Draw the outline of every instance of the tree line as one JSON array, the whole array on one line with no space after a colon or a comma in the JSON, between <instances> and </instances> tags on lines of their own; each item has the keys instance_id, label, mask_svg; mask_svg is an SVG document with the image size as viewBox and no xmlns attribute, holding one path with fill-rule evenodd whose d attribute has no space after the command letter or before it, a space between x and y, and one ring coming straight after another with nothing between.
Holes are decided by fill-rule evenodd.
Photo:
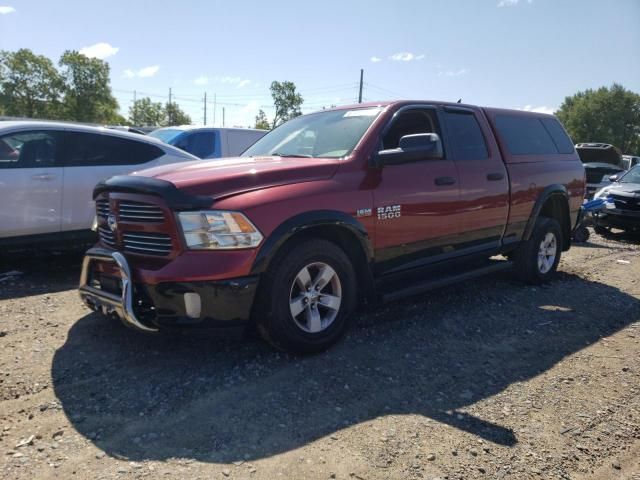
<instances>
[{"instance_id":1,"label":"tree line","mask_svg":"<svg viewBox=\"0 0 640 480\"><path fill-rule=\"evenodd\" d=\"M190 124L193 120L175 103L154 102L148 97L137 99L129 109L127 119L119 114L119 106L110 86L110 65L103 60L87 57L74 50L64 51L56 65L46 56L36 54L27 48L14 51L0 51L0 115L44 119L73 121L99 124L164 126ZM640 154L640 95L614 83L611 87L584 90L566 98L556 113L575 143L600 142L613 144L625 153ZM271 129L292 118L301 115L301 107L304 101L292 81L275 81L269 86L274 106L274 116L270 120L262 109L255 118L255 128Z\"/></svg>"},{"instance_id":2,"label":"tree line","mask_svg":"<svg viewBox=\"0 0 640 480\"><path fill-rule=\"evenodd\" d=\"M129 119L120 115L118 102L113 95L110 84L110 65L102 60L88 57L76 51L70 50L64 52L56 65L46 56L36 54L27 48L14 51L0 51L0 115L41 119L71 121L87 123L118 125L132 124L137 125L163 126L185 124L191 124L191 119L174 103L153 102L148 98L139 98L129 110Z\"/></svg>"}]
</instances>

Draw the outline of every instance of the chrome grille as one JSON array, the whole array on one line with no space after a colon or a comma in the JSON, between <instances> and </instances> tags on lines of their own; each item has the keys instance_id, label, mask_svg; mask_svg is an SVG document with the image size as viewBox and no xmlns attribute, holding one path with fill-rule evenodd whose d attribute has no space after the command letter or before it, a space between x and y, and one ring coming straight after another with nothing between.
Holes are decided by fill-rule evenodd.
<instances>
[{"instance_id":1,"label":"chrome grille","mask_svg":"<svg viewBox=\"0 0 640 480\"><path fill-rule=\"evenodd\" d=\"M111 247L115 247L115 234L110 229L105 227L99 226L98 231L100 241L106 245Z\"/></svg>"},{"instance_id":2,"label":"chrome grille","mask_svg":"<svg viewBox=\"0 0 640 480\"><path fill-rule=\"evenodd\" d=\"M109 200L107 199L99 199L95 201L96 209L96 215L101 218L106 219L108 216L110 212L109 207Z\"/></svg>"},{"instance_id":3,"label":"chrome grille","mask_svg":"<svg viewBox=\"0 0 640 480\"><path fill-rule=\"evenodd\" d=\"M164 221L164 215L162 209L155 205L132 201L119 201L119 220L143 223L160 223Z\"/></svg>"},{"instance_id":4,"label":"chrome grille","mask_svg":"<svg viewBox=\"0 0 640 480\"><path fill-rule=\"evenodd\" d=\"M163 256L169 255L172 245L171 239L169 235L159 233L139 232L128 232L123 234L123 238L124 250L133 253Z\"/></svg>"}]
</instances>

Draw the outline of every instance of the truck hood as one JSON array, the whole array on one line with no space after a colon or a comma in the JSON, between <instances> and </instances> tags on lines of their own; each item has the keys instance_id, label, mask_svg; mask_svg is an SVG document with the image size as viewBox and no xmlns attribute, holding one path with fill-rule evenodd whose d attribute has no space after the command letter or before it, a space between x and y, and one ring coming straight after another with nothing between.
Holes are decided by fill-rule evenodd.
<instances>
[{"instance_id":1,"label":"truck hood","mask_svg":"<svg viewBox=\"0 0 640 480\"><path fill-rule=\"evenodd\" d=\"M607 188L608 192L614 194L622 194L626 196L640 196L640 184L636 183L615 183L608 187Z\"/></svg>"},{"instance_id":2,"label":"truck hood","mask_svg":"<svg viewBox=\"0 0 640 480\"><path fill-rule=\"evenodd\" d=\"M339 166L339 160L271 156L265 157L240 157L197 161L164 165L136 172L132 174L171 182L179 189L189 194L220 198L259 189L296 183L327 179L333 176Z\"/></svg>"}]
</instances>

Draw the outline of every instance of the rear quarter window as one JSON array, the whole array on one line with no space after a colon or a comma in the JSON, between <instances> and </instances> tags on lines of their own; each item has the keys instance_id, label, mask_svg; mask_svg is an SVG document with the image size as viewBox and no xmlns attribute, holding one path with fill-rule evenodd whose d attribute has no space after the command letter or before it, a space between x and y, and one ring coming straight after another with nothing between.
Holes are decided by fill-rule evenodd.
<instances>
[{"instance_id":1,"label":"rear quarter window","mask_svg":"<svg viewBox=\"0 0 640 480\"><path fill-rule=\"evenodd\" d=\"M512 155L546 155L560 153L549 132L545 127L539 117L511 115L498 115L495 120L495 124L496 128L506 143L509 151Z\"/></svg>"},{"instance_id":2,"label":"rear quarter window","mask_svg":"<svg viewBox=\"0 0 640 480\"><path fill-rule=\"evenodd\" d=\"M147 143L109 135L80 132L67 132L65 139L65 166L101 166L124 165L136 165L146 163L160 157L164 154L163 150L156 146Z\"/></svg>"},{"instance_id":3,"label":"rear quarter window","mask_svg":"<svg viewBox=\"0 0 640 480\"><path fill-rule=\"evenodd\" d=\"M564 154L574 153L575 149L572 141L558 120L554 118L542 118L541 121L551 136L553 141L556 146L559 153Z\"/></svg>"}]
</instances>

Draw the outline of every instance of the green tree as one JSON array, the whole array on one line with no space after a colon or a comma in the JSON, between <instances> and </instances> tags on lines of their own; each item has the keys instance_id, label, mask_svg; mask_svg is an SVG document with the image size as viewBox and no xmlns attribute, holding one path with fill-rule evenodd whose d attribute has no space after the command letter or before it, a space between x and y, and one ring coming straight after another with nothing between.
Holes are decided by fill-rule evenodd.
<instances>
[{"instance_id":1,"label":"green tree","mask_svg":"<svg viewBox=\"0 0 640 480\"><path fill-rule=\"evenodd\" d=\"M110 123L118 114L118 104L111 91L110 82L110 68L107 62L94 58L89 58L76 51L65 51L59 62L61 69L61 74L65 84L63 106L66 119L82 122L103 123Z\"/></svg>"},{"instance_id":2,"label":"green tree","mask_svg":"<svg viewBox=\"0 0 640 480\"><path fill-rule=\"evenodd\" d=\"M255 118L255 128L258 129L270 130L271 126L264 111L260 109L258 114Z\"/></svg>"},{"instance_id":3,"label":"green tree","mask_svg":"<svg viewBox=\"0 0 640 480\"><path fill-rule=\"evenodd\" d=\"M52 62L46 56L36 55L29 49L21 49L15 52L0 51L0 109L5 115L47 119L60 118L60 105L63 84L61 78Z\"/></svg>"},{"instance_id":4,"label":"green tree","mask_svg":"<svg viewBox=\"0 0 640 480\"><path fill-rule=\"evenodd\" d=\"M165 117L164 124L167 126L184 125L188 125L192 123L191 118L183 111L180 108L175 102L165 104Z\"/></svg>"},{"instance_id":5,"label":"green tree","mask_svg":"<svg viewBox=\"0 0 640 480\"><path fill-rule=\"evenodd\" d=\"M602 87L596 90L588 89L566 98L556 114L563 123L574 142L601 142L611 144L621 149L623 153L640 154L640 95L626 89L622 86L614 83L610 88Z\"/></svg>"},{"instance_id":6,"label":"green tree","mask_svg":"<svg viewBox=\"0 0 640 480\"><path fill-rule=\"evenodd\" d=\"M275 112L272 128L274 128L280 124L301 114L300 106L302 105L304 100L300 94L296 92L296 87L294 83L289 81L277 82L279 81L273 81L270 87L272 97L274 102Z\"/></svg>"},{"instance_id":7,"label":"green tree","mask_svg":"<svg viewBox=\"0 0 640 480\"><path fill-rule=\"evenodd\" d=\"M129 123L133 125L144 126L159 126L164 125L165 111L161 102L152 102L148 96L135 101L133 106L129 107Z\"/></svg>"}]
</instances>

